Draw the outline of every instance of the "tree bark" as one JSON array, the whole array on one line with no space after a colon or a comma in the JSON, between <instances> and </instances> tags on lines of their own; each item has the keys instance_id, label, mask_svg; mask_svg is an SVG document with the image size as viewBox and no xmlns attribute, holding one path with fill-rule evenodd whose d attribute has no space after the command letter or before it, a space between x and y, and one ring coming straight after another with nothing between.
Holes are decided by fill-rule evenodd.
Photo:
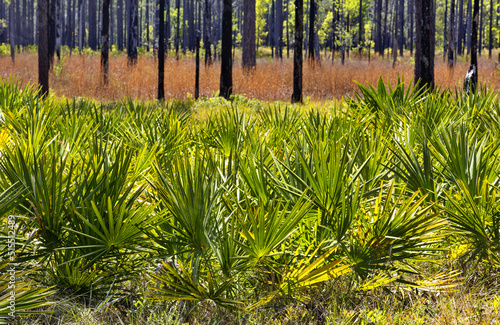
<instances>
[{"instance_id":1,"label":"tree bark","mask_svg":"<svg viewBox=\"0 0 500 325\"><path fill-rule=\"evenodd\" d=\"M276 4L275 13L276 11L274 28L275 38L275 57L278 58L282 58L282 51L283 17L283 5L282 0L276 0Z\"/></svg>"},{"instance_id":2,"label":"tree bark","mask_svg":"<svg viewBox=\"0 0 500 325\"><path fill-rule=\"evenodd\" d=\"M164 75L165 53L165 34L164 36L165 30L165 0L159 0L159 34L158 57L158 95L157 97L159 101L163 101L165 97L164 90Z\"/></svg>"},{"instance_id":3,"label":"tree bark","mask_svg":"<svg viewBox=\"0 0 500 325\"><path fill-rule=\"evenodd\" d=\"M78 44L80 52L83 52L84 40L85 27L84 20L84 4L83 0L78 0L78 19L79 23L78 34Z\"/></svg>"},{"instance_id":4,"label":"tree bark","mask_svg":"<svg viewBox=\"0 0 500 325\"><path fill-rule=\"evenodd\" d=\"M205 57L205 65L211 65L212 62L211 47L210 37L211 33L211 0L205 0L204 11L203 23L204 29L203 34L204 32L204 37ZM232 32L232 20L231 22L231 34Z\"/></svg>"},{"instance_id":5,"label":"tree bark","mask_svg":"<svg viewBox=\"0 0 500 325\"><path fill-rule=\"evenodd\" d=\"M481 0L480 7L480 17L479 36L479 41L478 50L480 57L482 53L483 43L483 15L484 17L483 11L484 7L483 4L483 0Z\"/></svg>"},{"instance_id":6,"label":"tree bark","mask_svg":"<svg viewBox=\"0 0 500 325\"><path fill-rule=\"evenodd\" d=\"M399 5L399 24L398 41L400 56L402 57L404 53L404 8L405 0L400 0Z\"/></svg>"},{"instance_id":7,"label":"tree bark","mask_svg":"<svg viewBox=\"0 0 500 325\"><path fill-rule=\"evenodd\" d=\"M309 17L309 25L308 52L308 57L311 61L315 59L315 55L314 44L315 34L314 29L315 31L316 9L316 5L315 0L310 0Z\"/></svg>"},{"instance_id":8,"label":"tree bark","mask_svg":"<svg viewBox=\"0 0 500 325\"><path fill-rule=\"evenodd\" d=\"M455 43L454 39L455 33L454 29L455 23L455 0L451 0L450 9L450 19L448 37L448 65L451 69L454 65L454 43Z\"/></svg>"},{"instance_id":9,"label":"tree bark","mask_svg":"<svg viewBox=\"0 0 500 325\"><path fill-rule=\"evenodd\" d=\"M291 101L293 103L297 103L302 102L302 71L303 59L302 55L303 39L303 0L295 0L295 31L294 54L293 84L293 91Z\"/></svg>"},{"instance_id":10,"label":"tree bark","mask_svg":"<svg viewBox=\"0 0 500 325\"><path fill-rule=\"evenodd\" d=\"M103 0L102 15L101 47L101 67L103 80L103 84L106 85L108 84L109 60L109 21L110 16L109 14L110 0Z\"/></svg>"},{"instance_id":11,"label":"tree bark","mask_svg":"<svg viewBox=\"0 0 500 325\"><path fill-rule=\"evenodd\" d=\"M40 88L39 96L43 98L47 96L49 92L49 60L48 37L48 26L49 4L49 0L38 0L38 8L37 12L38 16L38 81Z\"/></svg>"},{"instance_id":12,"label":"tree bark","mask_svg":"<svg viewBox=\"0 0 500 325\"><path fill-rule=\"evenodd\" d=\"M97 48L97 34L96 29L97 23L96 19L97 13L97 6L96 1L98 0L88 0L88 19L89 24L88 33L88 43L90 48L95 51Z\"/></svg>"},{"instance_id":13,"label":"tree bark","mask_svg":"<svg viewBox=\"0 0 500 325\"><path fill-rule=\"evenodd\" d=\"M232 80L232 10L232 0L223 0L222 27L222 39L221 62L221 67L220 90L219 95L227 99L229 99L232 93L232 89L233 85Z\"/></svg>"},{"instance_id":14,"label":"tree bark","mask_svg":"<svg viewBox=\"0 0 500 325\"><path fill-rule=\"evenodd\" d=\"M463 0L460 0L458 6L459 4L458 24L458 40L457 49L458 55L463 55L463 44L465 37L465 31L463 21Z\"/></svg>"},{"instance_id":15,"label":"tree bark","mask_svg":"<svg viewBox=\"0 0 500 325\"><path fill-rule=\"evenodd\" d=\"M447 14L448 6L448 0L446 0L445 3L444 23L443 40L443 63L446 59L447 53L447 47L448 49L447 42L447 30L448 12Z\"/></svg>"},{"instance_id":16,"label":"tree bark","mask_svg":"<svg viewBox=\"0 0 500 325\"><path fill-rule=\"evenodd\" d=\"M477 89L478 77L478 62L477 58L478 46L478 34L479 12L479 0L474 0L473 17L472 21L471 42L471 65L469 71L470 73L472 70L472 74L470 78L470 93L475 93Z\"/></svg>"},{"instance_id":17,"label":"tree bark","mask_svg":"<svg viewBox=\"0 0 500 325\"><path fill-rule=\"evenodd\" d=\"M493 39L492 24L493 26L493 9L494 3L493 5L493 0L490 0L490 12L489 31L489 55L488 53L490 60L492 57Z\"/></svg>"},{"instance_id":18,"label":"tree bark","mask_svg":"<svg viewBox=\"0 0 500 325\"><path fill-rule=\"evenodd\" d=\"M15 33L15 22L14 15L15 17L15 12L14 8L15 4L13 0L11 0L9 7L9 38L11 57L12 63L14 66L15 62Z\"/></svg>"},{"instance_id":19,"label":"tree bark","mask_svg":"<svg viewBox=\"0 0 500 325\"><path fill-rule=\"evenodd\" d=\"M360 0L359 3L359 24L358 33L359 31L358 38L358 48L360 59L361 57L361 53L363 45L363 9L362 11L363 4L362 0Z\"/></svg>"},{"instance_id":20,"label":"tree bark","mask_svg":"<svg viewBox=\"0 0 500 325\"><path fill-rule=\"evenodd\" d=\"M415 81L419 82L419 87L433 89L434 87L434 43L435 15L434 0L415 0L416 28L416 42L415 65Z\"/></svg>"},{"instance_id":21,"label":"tree bark","mask_svg":"<svg viewBox=\"0 0 500 325\"><path fill-rule=\"evenodd\" d=\"M252 68L256 66L256 50L255 37L256 10L255 6L256 2L255 0L244 0L243 4L244 8L244 23L243 27L242 48L242 64L243 68Z\"/></svg>"},{"instance_id":22,"label":"tree bark","mask_svg":"<svg viewBox=\"0 0 500 325\"><path fill-rule=\"evenodd\" d=\"M376 28L375 47L375 51L380 54L382 55L382 4L383 6L382 0L376 0L376 9L375 13L376 21Z\"/></svg>"},{"instance_id":23,"label":"tree bark","mask_svg":"<svg viewBox=\"0 0 500 325\"><path fill-rule=\"evenodd\" d=\"M200 58L199 54L200 48L200 39L198 35L196 38L196 62L195 81L195 98L196 100L199 99L199 87L200 69Z\"/></svg>"},{"instance_id":24,"label":"tree bark","mask_svg":"<svg viewBox=\"0 0 500 325\"><path fill-rule=\"evenodd\" d=\"M471 35L472 29L471 30L472 23L471 25L472 19L472 0L469 0L468 2L467 13L466 30L467 42L467 54L470 54L471 50L471 39L472 39Z\"/></svg>"},{"instance_id":25,"label":"tree bark","mask_svg":"<svg viewBox=\"0 0 500 325\"><path fill-rule=\"evenodd\" d=\"M117 46L119 51L123 51L124 43L124 36L123 15L123 1L125 0L117 0L117 8L116 12L117 20Z\"/></svg>"},{"instance_id":26,"label":"tree bark","mask_svg":"<svg viewBox=\"0 0 500 325\"><path fill-rule=\"evenodd\" d=\"M129 64L136 64L138 55L137 49L138 43L138 7L137 0L127 0L128 6L127 10L128 14L128 29L127 46L127 50L128 60Z\"/></svg>"}]
</instances>

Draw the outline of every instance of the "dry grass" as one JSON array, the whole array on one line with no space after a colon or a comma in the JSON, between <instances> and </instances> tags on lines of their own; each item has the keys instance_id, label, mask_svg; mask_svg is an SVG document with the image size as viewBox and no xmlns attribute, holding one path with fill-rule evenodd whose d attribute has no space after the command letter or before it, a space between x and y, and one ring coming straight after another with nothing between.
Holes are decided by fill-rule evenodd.
<instances>
[{"instance_id":1,"label":"dry grass","mask_svg":"<svg viewBox=\"0 0 500 325\"><path fill-rule=\"evenodd\" d=\"M106 88L101 85L100 70L100 55L74 55L65 57L57 63L50 76L50 87L57 96L74 97L86 97L101 100L117 100L127 97L145 100L157 98L157 71L155 59L150 55L140 56L137 66L129 67L125 55L114 55L110 61L110 84ZM342 66L337 58L333 65L330 59L322 61L320 65L304 64L304 97L308 96L313 100L325 100L352 95L357 88L355 82L375 84L380 75L394 84L399 75L409 82L413 76L412 58L408 54L393 69L392 62L377 57L369 63L366 58L360 59L354 55ZM292 60L274 61L267 58L260 58L254 71L247 73L241 68L240 60L235 62L233 74L234 93L266 101L289 101L292 91ZM194 93L194 79L195 63L193 58L184 58L178 61L168 57L166 64L166 98L186 99L189 93ZM16 62L13 66L8 56L0 56L0 76L15 75L21 79L23 84L37 82L37 53L21 53L16 56ZM450 70L442 60L442 55L436 54L436 85L442 88L461 88L468 64L463 57L454 69ZM202 96L210 96L219 89L220 64L218 62L209 67L202 66L200 80L200 92ZM489 60L484 54L479 60L479 72L480 82L494 88L500 88L500 71L495 60Z\"/></svg>"}]
</instances>

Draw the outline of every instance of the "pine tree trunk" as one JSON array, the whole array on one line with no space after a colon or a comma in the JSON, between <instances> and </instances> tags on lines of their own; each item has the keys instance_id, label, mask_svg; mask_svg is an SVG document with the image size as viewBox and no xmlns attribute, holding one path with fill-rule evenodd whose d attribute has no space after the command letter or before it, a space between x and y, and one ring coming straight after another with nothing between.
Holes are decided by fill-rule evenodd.
<instances>
[{"instance_id":1,"label":"pine tree trunk","mask_svg":"<svg viewBox=\"0 0 500 325\"><path fill-rule=\"evenodd\" d=\"M117 46L119 51L123 51L124 43L124 36L123 15L123 1L125 0L117 0L117 8L116 12L117 20Z\"/></svg>"},{"instance_id":2,"label":"pine tree trunk","mask_svg":"<svg viewBox=\"0 0 500 325\"><path fill-rule=\"evenodd\" d=\"M49 25L49 44L48 42L49 50L49 63L50 67L53 67L54 56L56 43L56 2L55 0L51 0L50 2Z\"/></svg>"},{"instance_id":3,"label":"pine tree trunk","mask_svg":"<svg viewBox=\"0 0 500 325\"><path fill-rule=\"evenodd\" d=\"M127 10L128 25L127 46L127 51L128 61L131 65L136 63L138 55L137 49L138 43L138 5L137 0L127 0L127 5L128 3Z\"/></svg>"},{"instance_id":4,"label":"pine tree trunk","mask_svg":"<svg viewBox=\"0 0 500 325\"><path fill-rule=\"evenodd\" d=\"M480 57L482 53L483 43L483 15L484 17L483 11L484 7L483 4L483 0L481 0L480 7L480 17L479 36L479 41L478 50Z\"/></svg>"},{"instance_id":5,"label":"pine tree trunk","mask_svg":"<svg viewBox=\"0 0 500 325\"><path fill-rule=\"evenodd\" d=\"M165 97L164 90L164 75L165 53L165 10L165 0L160 0L159 3L159 34L158 57L158 97L157 95L158 100L163 101Z\"/></svg>"},{"instance_id":6,"label":"pine tree trunk","mask_svg":"<svg viewBox=\"0 0 500 325\"><path fill-rule=\"evenodd\" d=\"M490 0L490 12L489 31L489 55L488 53L490 60L492 57L493 39L492 24L493 26L493 9L494 3L493 5L493 0Z\"/></svg>"},{"instance_id":7,"label":"pine tree trunk","mask_svg":"<svg viewBox=\"0 0 500 325\"><path fill-rule=\"evenodd\" d=\"M459 8L458 21L458 42L457 49L458 55L463 55L463 44L465 37L465 33L463 21L463 0L460 0L459 5L458 3Z\"/></svg>"},{"instance_id":8,"label":"pine tree trunk","mask_svg":"<svg viewBox=\"0 0 500 325\"><path fill-rule=\"evenodd\" d=\"M101 43L101 68L103 80L103 84L106 85L108 84L109 60L109 23L110 13L109 15L110 0L103 0L102 11L102 20Z\"/></svg>"},{"instance_id":9,"label":"pine tree trunk","mask_svg":"<svg viewBox=\"0 0 500 325\"><path fill-rule=\"evenodd\" d=\"M282 41L283 19L283 5L282 0L276 0L276 15L274 28L275 38L275 57L278 58L282 58Z\"/></svg>"},{"instance_id":10,"label":"pine tree trunk","mask_svg":"<svg viewBox=\"0 0 500 325\"><path fill-rule=\"evenodd\" d=\"M49 0L38 0L38 6L37 10L38 18L38 82L41 89L39 95L43 98L48 95L49 91L49 60L48 37L48 26L49 4Z\"/></svg>"},{"instance_id":11,"label":"pine tree trunk","mask_svg":"<svg viewBox=\"0 0 500 325\"><path fill-rule=\"evenodd\" d=\"M316 7L315 0L310 0L309 17L309 26L308 49L308 57L310 60L314 60L315 58L314 42L315 36L314 28L315 26Z\"/></svg>"},{"instance_id":12,"label":"pine tree trunk","mask_svg":"<svg viewBox=\"0 0 500 325\"><path fill-rule=\"evenodd\" d=\"M363 45L363 13L362 9L363 5L362 0L360 0L359 3L359 26L358 30L359 34L358 37L358 41L359 55L361 59L361 53Z\"/></svg>"},{"instance_id":13,"label":"pine tree trunk","mask_svg":"<svg viewBox=\"0 0 500 325\"><path fill-rule=\"evenodd\" d=\"M15 4L13 0L11 0L9 7L9 38L11 57L12 63L14 66L15 62L15 33L15 24L16 20L14 19L15 13L14 7L15 9Z\"/></svg>"},{"instance_id":14,"label":"pine tree trunk","mask_svg":"<svg viewBox=\"0 0 500 325\"><path fill-rule=\"evenodd\" d=\"M387 45L387 28L388 10L388 0L385 0L385 8L384 12L385 12L384 18L383 35L381 53L380 51L382 58L384 55L385 49Z\"/></svg>"},{"instance_id":15,"label":"pine tree trunk","mask_svg":"<svg viewBox=\"0 0 500 325\"><path fill-rule=\"evenodd\" d=\"M415 7L414 0L411 0L410 3L410 15L410 22L409 33L410 49L410 53L413 57L413 53L414 35L414 9Z\"/></svg>"},{"instance_id":16,"label":"pine tree trunk","mask_svg":"<svg viewBox=\"0 0 500 325\"><path fill-rule=\"evenodd\" d=\"M96 15L97 17L97 6L96 1L98 0L88 0L88 20L89 24L88 33L89 31L88 38L88 42L89 46L92 50L96 50L97 48L96 25L97 27Z\"/></svg>"},{"instance_id":17,"label":"pine tree trunk","mask_svg":"<svg viewBox=\"0 0 500 325\"><path fill-rule=\"evenodd\" d=\"M203 29L204 36L205 58L205 65L211 65L212 61L211 48L210 35L211 37L211 0L205 0L204 13L203 21L204 31ZM232 23L231 21L231 25L232 27ZM232 30L231 28L231 32L232 34Z\"/></svg>"},{"instance_id":18,"label":"pine tree trunk","mask_svg":"<svg viewBox=\"0 0 500 325\"><path fill-rule=\"evenodd\" d=\"M84 23L84 4L83 0L78 0L78 21L79 25L78 32L78 43L79 51L81 52L83 51L84 41L85 26Z\"/></svg>"},{"instance_id":19,"label":"pine tree trunk","mask_svg":"<svg viewBox=\"0 0 500 325\"><path fill-rule=\"evenodd\" d=\"M415 0L416 42L415 65L415 81L419 82L419 88L427 87L433 90L434 86L434 43L435 15L434 0Z\"/></svg>"},{"instance_id":20,"label":"pine tree trunk","mask_svg":"<svg viewBox=\"0 0 500 325\"><path fill-rule=\"evenodd\" d=\"M382 55L382 46L383 48L382 41L382 7L383 3L382 0L375 0L376 2L375 16L376 18L376 27L375 48L375 52L380 53L378 54Z\"/></svg>"},{"instance_id":21,"label":"pine tree trunk","mask_svg":"<svg viewBox=\"0 0 500 325\"><path fill-rule=\"evenodd\" d=\"M404 8L405 0L400 0L399 5L399 25L398 40L398 44L401 58L404 54Z\"/></svg>"},{"instance_id":22,"label":"pine tree trunk","mask_svg":"<svg viewBox=\"0 0 500 325\"><path fill-rule=\"evenodd\" d=\"M467 15L466 29L467 41L467 54L470 54L471 50L471 43L472 21L472 0L468 0Z\"/></svg>"},{"instance_id":23,"label":"pine tree trunk","mask_svg":"<svg viewBox=\"0 0 500 325\"><path fill-rule=\"evenodd\" d=\"M448 0L446 0L445 3L444 23L443 40L443 63L446 59L447 53L447 47L448 49L447 42L447 30L448 12L447 14L448 6Z\"/></svg>"},{"instance_id":24,"label":"pine tree trunk","mask_svg":"<svg viewBox=\"0 0 500 325\"><path fill-rule=\"evenodd\" d=\"M243 4L244 16L243 34L242 41L242 64L243 68L252 68L256 66L256 55L255 36L256 10L255 6L256 2L255 0L244 0Z\"/></svg>"},{"instance_id":25,"label":"pine tree trunk","mask_svg":"<svg viewBox=\"0 0 500 325\"><path fill-rule=\"evenodd\" d=\"M232 10L232 0L223 0L222 27L222 36L221 63L221 67L220 90L219 95L227 99L229 99L232 93L232 89L233 85L232 80Z\"/></svg>"},{"instance_id":26,"label":"pine tree trunk","mask_svg":"<svg viewBox=\"0 0 500 325\"><path fill-rule=\"evenodd\" d=\"M450 9L450 19L448 37L448 65L451 69L454 65L454 43L455 43L454 39L455 33L454 29L455 23L455 0L451 0Z\"/></svg>"},{"instance_id":27,"label":"pine tree trunk","mask_svg":"<svg viewBox=\"0 0 500 325\"><path fill-rule=\"evenodd\" d=\"M474 72L470 80L470 92L474 94L477 89L478 77L478 62L477 58L478 46L478 34L479 12L479 0L474 0L473 17L472 21L471 42L471 67L469 71L473 70Z\"/></svg>"},{"instance_id":28,"label":"pine tree trunk","mask_svg":"<svg viewBox=\"0 0 500 325\"><path fill-rule=\"evenodd\" d=\"M295 30L294 53L294 58L293 81L293 91L291 101L293 103L298 103L302 102L302 67L303 59L302 55L303 39L303 0L295 0Z\"/></svg>"}]
</instances>

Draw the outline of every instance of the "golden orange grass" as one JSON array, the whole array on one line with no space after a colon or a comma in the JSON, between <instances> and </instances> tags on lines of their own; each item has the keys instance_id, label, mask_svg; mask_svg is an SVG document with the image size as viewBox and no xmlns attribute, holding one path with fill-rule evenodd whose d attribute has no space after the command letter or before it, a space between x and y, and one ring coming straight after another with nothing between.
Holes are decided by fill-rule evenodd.
<instances>
[{"instance_id":1,"label":"golden orange grass","mask_svg":"<svg viewBox=\"0 0 500 325\"><path fill-rule=\"evenodd\" d=\"M56 61L55 67L50 74L50 88L58 96L71 97L85 97L101 100L119 100L127 97L145 100L157 98L157 63L151 54L140 56L136 65L131 67L127 65L126 55L112 56L110 60L110 75L108 87L102 87L100 72L100 55L65 55L60 63ZM354 81L375 85L380 75L394 85L399 76L408 82L413 78L413 69L412 60L408 54L393 69L391 60L373 56L370 63L365 57L360 60L355 54L342 65L337 57L332 65L331 59L323 59L320 64L304 63L303 95L315 100L326 100L351 95L358 89ZM234 93L266 101L289 101L292 91L293 59L274 60L263 58L258 60L257 68L249 72L244 71L239 60L235 62L233 74ZM169 57L166 62L165 73L165 94L168 99L185 99L194 92L195 62L191 57L178 60ZM14 75L21 79L22 84L37 82L37 53L22 53L16 55L16 62L12 64L9 56L0 56L0 76ZM462 59L453 70L448 68L441 55L436 54L435 83L442 88L461 88L469 63ZM219 89L220 64L217 62L206 68L202 63L200 71L200 95L210 96ZM479 59L479 74L480 82L494 88L500 87L500 70L497 66L496 61L483 55Z\"/></svg>"}]
</instances>

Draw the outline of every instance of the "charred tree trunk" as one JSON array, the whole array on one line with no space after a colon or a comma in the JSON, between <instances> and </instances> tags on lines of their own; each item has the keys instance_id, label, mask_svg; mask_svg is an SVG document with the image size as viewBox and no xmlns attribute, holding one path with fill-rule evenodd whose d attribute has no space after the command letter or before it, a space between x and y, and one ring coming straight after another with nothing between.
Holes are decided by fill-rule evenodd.
<instances>
[{"instance_id":1,"label":"charred tree trunk","mask_svg":"<svg viewBox=\"0 0 500 325\"><path fill-rule=\"evenodd\" d=\"M158 100L163 101L165 97L164 90L164 75L165 53L165 34L164 36L165 28L165 0L159 0L159 34L158 57L158 97L157 95Z\"/></svg>"},{"instance_id":2,"label":"charred tree trunk","mask_svg":"<svg viewBox=\"0 0 500 325\"><path fill-rule=\"evenodd\" d=\"M376 28L375 47L375 51L380 54L382 54L382 4L383 6L382 0L376 0L375 19Z\"/></svg>"},{"instance_id":3,"label":"charred tree trunk","mask_svg":"<svg viewBox=\"0 0 500 325\"><path fill-rule=\"evenodd\" d=\"M85 26L84 21L84 4L83 0L78 0L78 20L79 24L78 33L78 43L79 51L81 52L83 51L84 41ZM48 33L47 36L48 38Z\"/></svg>"},{"instance_id":4,"label":"charred tree trunk","mask_svg":"<svg viewBox=\"0 0 500 325\"><path fill-rule=\"evenodd\" d=\"M15 12L14 8L15 4L13 0L11 0L9 7L9 39L11 56L12 64L15 64L15 33L15 22L14 15L15 17Z\"/></svg>"},{"instance_id":5,"label":"charred tree trunk","mask_svg":"<svg viewBox=\"0 0 500 325\"><path fill-rule=\"evenodd\" d=\"M256 43L255 36L256 10L255 6L256 2L255 0L244 0L244 19L242 45L242 64L243 68L252 68L256 66Z\"/></svg>"},{"instance_id":6,"label":"charred tree trunk","mask_svg":"<svg viewBox=\"0 0 500 325\"><path fill-rule=\"evenodd\" d=\"M138 5L137 0L127 0L128 25L127 50L128 61L131 65L137 63L138 54L137 50L138 42Z\"/></svg>"},{"instance_id":7,"label":"charred tree trunk","mask_svg":"<svg viewBox=\"0 0 500 325\"><path fill-rule=\"evenodd\" d=\"M426 87L427 88L434 89L434 36L435 22L434 17L435 15L434 0L415 0L416 28L416 42L415 65L415 81L419 82L419 87L422 88Z\"/></svg>"},{"instance_id":8,"label":"charred tree trunk","mask_svg":"<svg viewBox=\"0 0 500 325\"><path fill-rule=\"evenodd\" d=\"M493 5L493 0L490 0L490 12L489 31L489 53L488 55L491 60L492 55L493 41L493 34L492 30L493 20L493 9L494 3Z\"/></svg>"},{"instance_id":9,"label":"charred tree trunk","mask_svg":"<svg viewBox=\"0 0 500 325\"><path fill-rule=\"evenodd\" d=\"M117 11L116 9L117 15L117 46L119 51L123 51L124 43L124 37L123 16L123 1L125 0L117 0Z\"/></svg>"},{"instance_id":10,"label":"charred tree trunk","mask_svg":"<svg viewBox=\"0 0 500 325\"><path fill-rule=\"evenodd\" d=\"M40 91L39 95L43 98L47 96L49 92L49 60L48 37L48 26L49 4L49 0L38 0L38 8L37 12L38 16L38 82L40 87Z\"/></svg>"},{"instance_id":11,"label":"charred tree trunk","mask_svg":"<svg viewBox=\"0 0 500 325\"><path fill-rule=\"evenodd\" d=\"M447 43L447 30L448 12L447 14L448 6L448 0L446 0L445 3L444 23L443 40L443 61L447 60L446 59L447 49L448 48Z\"/></svg>"},{"instance_id":12,"label":"charred tree trunk","mask_svg":"<svg viewBox=\"0 0 500 325\"><path fill-rule=\"evenodd\" d=\"M448 65L451 69L454 65L454 43L455 43L454 39L455 33L454 29L455 23L455 0L451 0L450 9L450 20L448 36Z\"/></svg>"},{"instance_id":13,"label":"charred tree trunk","mask_svg":"<svg viewBox=\"0 0 500 325\"><path fill-rule=\"evenodd\" d=\"M103 80L103 84L106 85L108 84L109 60L109 20L110 16L109 14L110 0L103 0L102 13L102 20L101 43L101 67Z\"/></svg>"},{"instance_id":14,"label":"charred tree trunk","mask_svg":"<svg viewBox=\"0 0 500 325\"><path fill-rule=\"evenodd\" d=\"M274 30L275 36L275 57L278 58L282 58L282 53L283 21L283 0L276 0L276 6L275 10L276 10Z\"/></svg>"},{"instance_id":15,"label":"charred tree trunk","mask_svg":"<svg viewBox=\"0 0 500 325\"><path fill-rule=\"evenodd\" d=\"M362 6L363 8L362 0L360 0L359 5L359 30L358 41L359 55L361 58L361 53L363 45L362 46L363 42L363 15Z\"/></svg>"},{"instance_id":16,"label":"charred tree trunk","mask_svg":"<svg viewBox=\"0 0 500 325\"><path fill-rule=\"evenodd\" d=\"M463 55L463 42L465 38L465 31L463 21L463 0L460 0L458 6L459 4L458 23L458 40L457 49L458 55Z\"/></svg>"},{"instance_id":17,"label":"charred tree trunk","mask_svg":"<svg viewBox=\"0 0 500 325\"><path fill-rule=\"evenodd\" d=\"M483 11L484 7L483 4L483 0L481 0L480 7L480 18L479 33L479 37L478 52L481 57L483 45L483 15L484 17Z\"/></svg>"},{"instance_id":18,"label":"charred tree trunk","mask_svg":"<svg viewBox=\"0 0 500 325\"><path fill-rule=\"evenodd\" d=\"M49 50L49 63L50 67L53 67L53 63L56 43L56 12L57 7L56 4L56 0L50 0L50 5L49 22L48 20L49 26L49 44L48 42Z\"/></svg>"},{"instance_id":19,"label":"charred tree trunk","mask_svg":"<svg viewBox=\"0 0 500 325\"><path fill-rule=\"evenodd\" d=\"M314 60L315 58L314 42L315 36L315 31L316 9L316 5L315 0L310 0L309 17L309 30L308 57L310 60Z\"/></svg>"},{"instance_id":20,"label":"charred tree trunk","mask_svg":"<svg viewBox=\"0 0 500 325\"><path fill-rule=\"evenodd\" d=\"M399 22L398 43L400 55L402 57L404 53L404 8L405 0L400 0L399 5L398 3L399 8L399 12L398 17L399 15Z\"/></svg>"},{"instance_id":21,"label":"charred tree trunk","mask_svg":"<svg viewBox=\"0 0 500 325\"><path fill-rule=\"evenodd\" d=\"M297 103L302 102L302 67L303 59L302 55L303 39L303 0L295 0L295 31L294 54L293 84L293 91L291 101L293 103Z\"/></svg>"},{"instance_id":22,"label":"charred tree trunk","mask_svg":"<svg viewBox=\"0 0 500 325\"><path fill-rule=\"evenodd\" d=\"M96 5L97 0L88 0L88 20L89 24L88 33L89 31L88 38L88 43L90 48L95 51L97 48L97 34L96 30L97 24L96 18L97 14L97 3Z\"/></svg>"},{"instance_id":23,"label":"charred tree trunk","mask_svg":"<svg viewBox=\"0 0 500 325\"><path fill-rule=\"evenodd\" d=\"M479 0L474 0L473 17L472 21L471 42L471 64L464 83L464 89L467 94L473 94L477 91L478 75L478 63L477 59L478 45L478 34L479 12Z\"/></svg>"},{"instance_id":24,"label":"charred tree trunk","mask_svg":"<svg viewBox=\"0 0 500 325\"><path fill-rule=\"evenodd\" d=\"M211 0L205 0L204 13L203 21L204 31L203 29L204 36L205 58L205 65L211 65L212 61L211 48L210 35L211 37ZM232 32L232 20L231 22L231 34Z\"/></svg>"},{"instance_id":25,"label":"charred tree trunk","mask_svg":"<svg viewBox=\"0 0 500 325\"><path fill-rule=\"evenodd\" d=\"M200 69L200 58L199 54L200 50L200 38L198 35L196 38L196 62L195 81L195 98L196 100L199 99L199 87Z\"/></svg>"},{"instance_id":26,"label":"charred tree trunk","mask_svg":"<svg viewBox=\"0 0 500 325\"><path fill-rule=\"evenodd\" d=\"M221 67L220 90L219 95L227 99L229 99L232 93L232 43L232 0L223 0L222 27L222 39L221 62Z\"/></svg>"},{"instance_id":27,"label":"charred tree trunk","mask_svg":"<svg viewBox=\"0 0 500 325\"><path fill-rule=\"evenodd\" d=\"M413 57L413 53L414 35L414 10L415 6L414 4L414 0L410 0L410 4L409 8L410 14L409 13L410 19L409 33L410 51L410 52Z\"/></svg>"}]
</instances>

